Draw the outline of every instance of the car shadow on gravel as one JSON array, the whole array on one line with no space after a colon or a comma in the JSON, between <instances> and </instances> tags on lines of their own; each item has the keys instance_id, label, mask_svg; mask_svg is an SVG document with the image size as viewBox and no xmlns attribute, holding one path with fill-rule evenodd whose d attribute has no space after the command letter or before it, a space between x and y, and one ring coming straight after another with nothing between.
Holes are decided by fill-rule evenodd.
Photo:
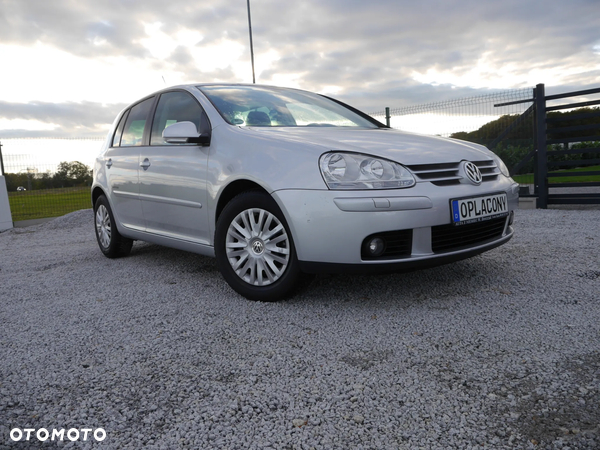
<instances>
[{"instance_id":1,"label":"car shadow on gravel","mask_svg":"<svg viewBox=\"0 0 600 450\"><path fill-rule=\"evenodd\" d=\"M382 274L353 275L347 274L320 274L298 297L298 301L305 301L309 299L323 299L353 303L361 303L377 298L378 303L383 300L406 306L422 301L436 301L435 307L439 309L439 301L478 296L482 293L482 286L490 286L490 280L498 280L495 290L502 293L508 293L503 280L508 280L512 275L511 269L489 258L474 257L469 260L461 261L447 265L407 272Z\"/></svg>"},{"instance_id":2,"label":"car shadow on gravel","mask_svg":"<svg viewBox=\"0 0 600 450\"><path fill-rule=\"evenodd\" d=\"M489 286L489 279L498 280L496 291L507 294L504 281L514 276L509 267L489 256L479 255L469 259L427 269L394 273L375 274L318 274L311 280L303 284L293 297L283 301L288 304L312 302L338 302L362 304L371 300L391 302L398 306L409 306L417 302L428 301L435 301L434 308L439 309L445 307L439 303L447 299L471 297L481 294L482 285ZM136 242L128 259L132 258L145 266L160 268L164 274L165 269L174 271L174 277L177 273L196 274L211 277L221 287L223 281L214 258L143 242ZM233 290L226 288L231 291L232 296L239 297Z\"/></svg>"},{"instance_id":3,"label":"car shadow on gravel","mask_svg":"<svg viewBox=\"0 0 600 450\"><path fill-rule=\"evenodd\" d=\"M128 258L135 258L146 263L154 264L161 267L168 266L185 273L195 273L210 274L214 273L216 276L220 276L215 259L210 257L149 243L143 242L136 242Z\"/></svg>"}]
</instances>

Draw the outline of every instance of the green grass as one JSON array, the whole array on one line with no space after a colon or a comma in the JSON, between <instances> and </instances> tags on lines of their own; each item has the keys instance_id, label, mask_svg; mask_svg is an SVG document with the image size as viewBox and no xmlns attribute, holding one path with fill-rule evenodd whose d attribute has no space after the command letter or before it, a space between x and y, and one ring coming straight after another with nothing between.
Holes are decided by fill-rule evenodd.
<instances>
[{"instance_id":1,"label":"green grass","mask_svg":"<svg viewBox=\"0 0 600 450\"><path fill-rule=\"evenodd\" d=\"M523 185L528 184L533 184L534 182L534 175L532 174L525 174L521 175L513 175L512 178L518 183Z\"/></svg>"},{"instance_id":2,"label":"green grass","mask_svg":"<svg viewBox=\"0 0 600 450\"><path fill-rule=\"evenodd\" d=\"M12 192L8 193L12 216L12 220L16 221L56 217L64 215L77 210L91 208L91 194L89 186L79 188L71 188L53 189Z\"/></svg>"},{"instance_id":3,"label":"green grass","mask_svg":"<svg viewBox=\"0 0 600 450\"><path fill-rule=\"evenodd\" d=\"M592 166L581 168L553 171L549 173L564 173L566 176L550 177L547 179L550 184L556 183L579 182L600 182L600 175L573 176L569 176L569 174L580 172L585 172L600 171L600 164L595 166ZM533 174L525 174L523 175L516 175L512 177L516 182L522 184L533 184Z\"/></svg>"}]
</instances>

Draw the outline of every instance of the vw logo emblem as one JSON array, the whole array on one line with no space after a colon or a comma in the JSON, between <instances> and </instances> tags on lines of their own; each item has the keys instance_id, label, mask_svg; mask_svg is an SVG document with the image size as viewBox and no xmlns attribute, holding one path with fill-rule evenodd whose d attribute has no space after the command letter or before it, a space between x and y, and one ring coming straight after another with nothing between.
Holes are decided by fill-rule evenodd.
<instances>
[{"instance_id":1,"label":"vw logo emblem","mask_svg":"<svg viewBox=\"0 0 600 450\"><path fill-rule=\"evenodd\" d=\"M264 250L264 245L261 241L257 239L258 240L253 241L251 245L252 249L252 250L255 254L260 255Z\"/></svg>"},{"instance_id":2,"label":"vw logo emblem","mask_svg":"<svg viewBox=\"0 0 600 450\"><path fill-rule=\"evenodd\" d=\"M482 176L480 171L478 167L473 162L465 161L463 165L463 169L465 174L472 184L476 185L480 185L482 181Z\"/></svg>"}]
</instances>

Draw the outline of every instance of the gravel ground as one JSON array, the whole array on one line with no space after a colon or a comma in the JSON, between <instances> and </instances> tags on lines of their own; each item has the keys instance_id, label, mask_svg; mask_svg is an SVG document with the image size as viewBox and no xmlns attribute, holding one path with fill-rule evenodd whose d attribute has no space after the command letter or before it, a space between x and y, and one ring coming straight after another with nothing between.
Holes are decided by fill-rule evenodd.
<instances>
[{"instance_id":1,"label":"gravel ground","mask_svg":"<svg viewBox=\"0 0 600 450\"><path fill-rule=\"evenodd\" d=\"M248 301L235 294L220 277L213 259L138 242L127 259L109 260L96 248L91 210L83 210L38 226L0 233L0 448L217 449L589 449L600 448L600 210L584 211L541 210L517 211L516 236L507 245L466 261L413 273L378 276L320 276L302 293L289 301L269 304ZM36 437L15 442L9 437L12 429L105 429L106 439L38 441Z\"/></svg>"}]
</instances>

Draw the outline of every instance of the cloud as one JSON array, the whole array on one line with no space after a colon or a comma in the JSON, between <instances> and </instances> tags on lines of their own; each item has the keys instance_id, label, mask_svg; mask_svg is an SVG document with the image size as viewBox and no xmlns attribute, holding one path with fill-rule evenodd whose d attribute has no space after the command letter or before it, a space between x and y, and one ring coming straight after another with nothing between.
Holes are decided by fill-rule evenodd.
<instances>
[{"instance_id":1,"label":"cloud","mask_svg":"<svg viewBox=\"0 0 600 450\"><path fill-rule=\"evenodd\" d=\"M527 0L464 0L457 2L438 0L375 0L371 1L343 0L287 2L262 0L251 2L257 78L258 83L291 84L318 92L332 90L337 97L367 111L425 103L501 89L531 87L540 82L550 86L591 86L600 79L600 17L597 0ZM115 92L124 92L122 102L129 103L152 80L169 84L189 82L251 82L249 41L246 2L190 2L186 0L82 0L75 2L68 0L4 0L0 20L0 40L3 44L31 48L38 46L58 49L86 63L88 67L111 67L112 74L102 75L112 88L110 102L118 102ZM113 120L103 103L91 93L88 98L82 88L68 98L58 102L52 115L36 118L70 130L93 130ZM29 98L24 90L22 102L33 101L29 109L13 109L24 112L51 110L50 98ZM80 108L87 105L77 124L72 113ZM136 83L137 74L146 74L144 82ZM65 74L77 71L74 67L64 67ZM119 68L128 76L119 80Z\"/></svg>"},{"instance_id":2,"label":"cloud","mask_svg":"<svg viewBox=\"0 0 600 450\"><path fill-rule=\"evenodd\" d=\"M121 110L125 108L125 104L106 105L90 102L72 103L48 103L44 102L14 103L0 101L0 120L4 119L5 123L28 121L39 124L50 125L41 130L19 129L7 129L0 131L0 136L5 138L14 137L44 136L49 137L88 137L105 136L110 125Z\"/></svg>"}]
</instances>

